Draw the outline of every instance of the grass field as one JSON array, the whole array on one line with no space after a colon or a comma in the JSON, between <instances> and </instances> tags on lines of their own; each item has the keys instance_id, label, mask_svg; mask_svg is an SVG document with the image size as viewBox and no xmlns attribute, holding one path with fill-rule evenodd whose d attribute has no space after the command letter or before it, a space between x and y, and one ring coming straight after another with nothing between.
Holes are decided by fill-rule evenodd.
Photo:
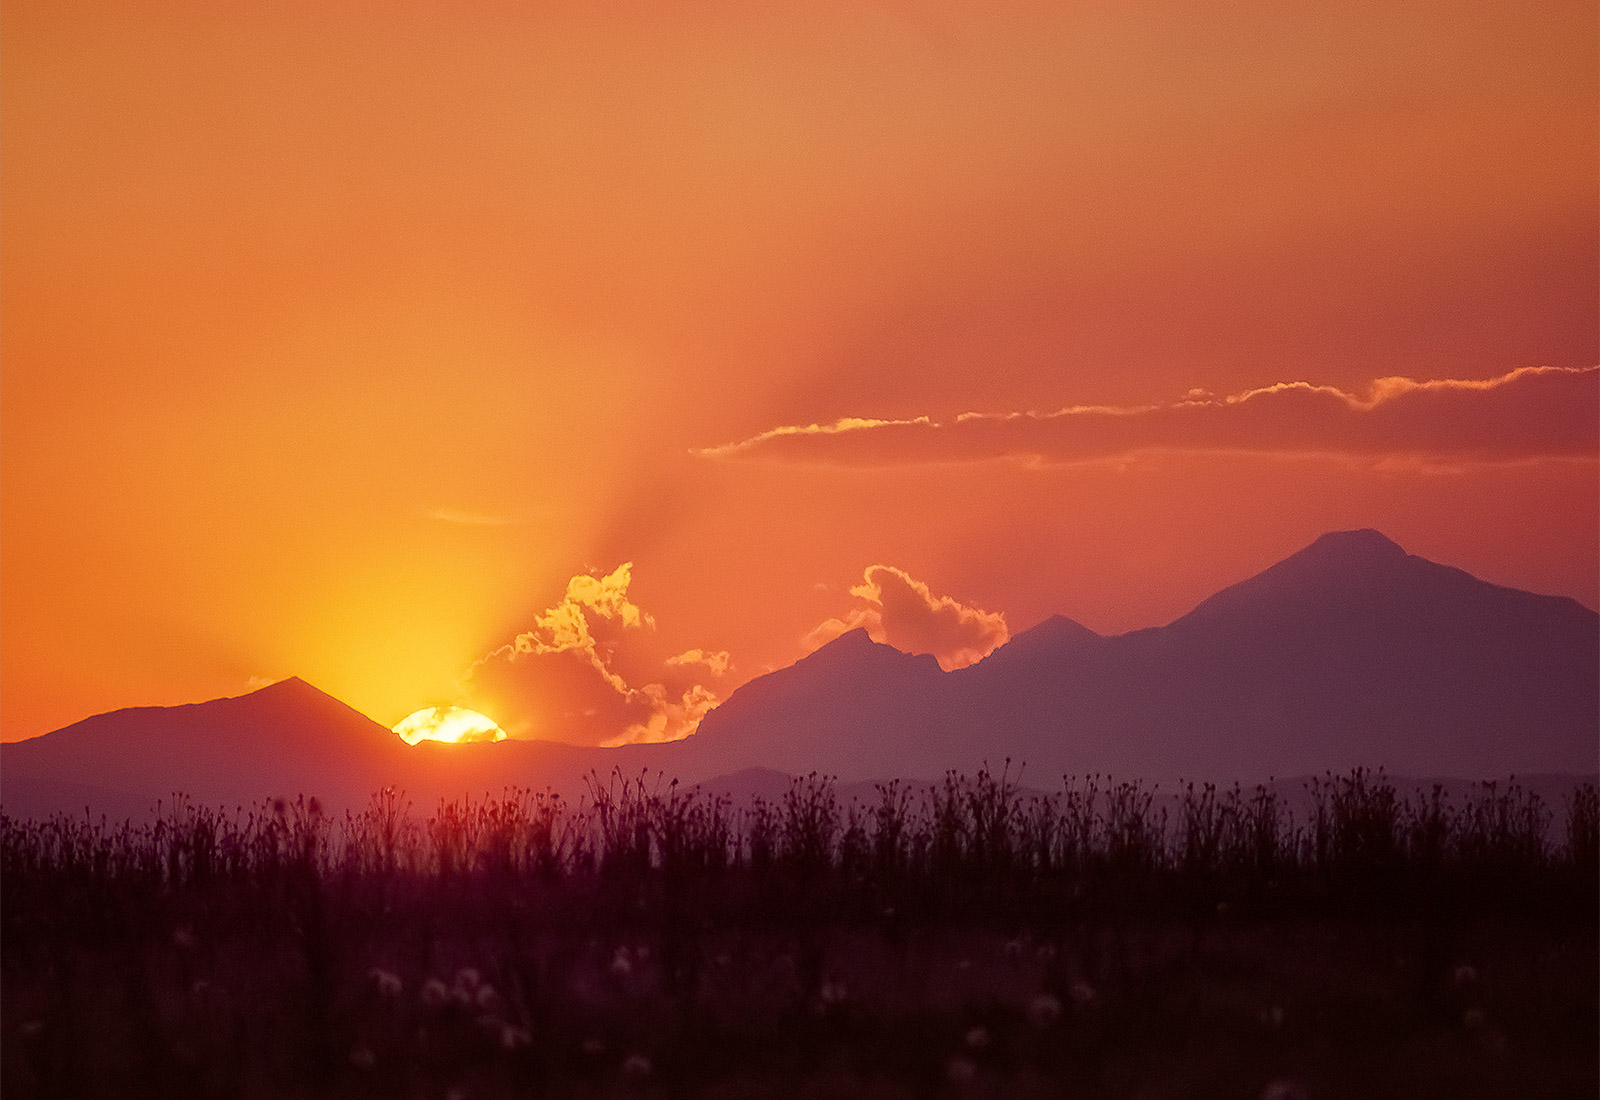
<instances>
[{"instance_id":1,"label":"grass field","mask_svg":"<svg viewBox=\"0 0 1600 1100\"><path fill-rule=\"evenodd\" d=\"M933 788L884 785L872 801L842 803L828 779L799 779L783 799L734 807L651 777L595 779L575 802L531 791L417 811L395 792L379 792L365 813L333 819L307 799L226 813L177 802L149 827L76 820L0 821L1 1086L6 1096L773 1096L1398 1097L1595 1096L1600 1067L1599 854L1594 786L1553 807L1514 785L1483 785L1468 799L1400 795L1382 775L1359 771L1314 783L1298 819L1271 791L1188 787L1168 801L1137 785L1079 779L1048 795L1021 795L1006 775L953 776Z\"/></svg>"}]
</instances>

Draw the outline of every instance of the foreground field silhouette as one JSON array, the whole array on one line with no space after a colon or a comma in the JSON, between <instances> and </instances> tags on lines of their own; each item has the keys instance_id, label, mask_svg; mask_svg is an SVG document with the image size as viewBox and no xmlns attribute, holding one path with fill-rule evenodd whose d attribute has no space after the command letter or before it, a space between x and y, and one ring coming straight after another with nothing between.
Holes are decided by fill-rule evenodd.
<instances>
[{"instance_id":1,"label":"foreground field silhouette","mask_svg":"<svg viewBox=\"0 0 1600 1100\"><path fill-rule=\"evenodd\" d=\"M1298 810L1271 790L1186 786L1174 795L1089 777L1047 794L1023 794L1005 772L916 787L884 783L874 799L842 801L829 778L798 779L782 798L734 806L653 777L593 776L581 799L523 791L421 811L386 789L362 813L333 818L306 798L225 813L177 801L149 825L1 819L4 1090L7 1096L938 1096L1592 1096L1597 1069L1597 887L1600 799L1588 783L1556 807L1516 784L1481 784L1470 796L1403 795L1380 773L1357 771L1312 782Z\"/></svg>"}]
</instances>

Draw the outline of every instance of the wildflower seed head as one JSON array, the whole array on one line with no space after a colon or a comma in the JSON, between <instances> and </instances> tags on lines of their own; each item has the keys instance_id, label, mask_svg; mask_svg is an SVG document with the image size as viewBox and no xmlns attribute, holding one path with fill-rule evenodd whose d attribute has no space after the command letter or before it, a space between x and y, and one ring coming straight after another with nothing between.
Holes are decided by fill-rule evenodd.
<instances>
[{"instance_id":1,"label":"wildflower seed head","mask_svg":"<svg viewBox=\"0 0 1600 1100\"><path fill-rule=\"evenodd\" d=\"M450 993L453 1000L460 1006L470 1007L478 1003L478 994L481 987L481 980L478 970L471 968L461 968L456 975Z\"/></svg>"},{"instance_id":2,"label":"wildflower seed head","mask_svg":"<svg viewBox=\"0 0 1600 1100\"><path fill-rule=\"evenodd\" d=\"M946 1076L951 1083L957 1085L964 1085L973 1081L977 1075L977 1066L971 1059L958 1055L949 1059L946 1065Z\"/></svg>"},{"instance_id":3,"label":"wildflower seed head","mask_svg":"<svg viewBox=\"0 0 1600 1100\"><path fill-rule=\"evenodd\" d=\"M368 977L379 994L385 997L392 998L398 997L403 992L403 984L399 976L393 972L379 968L373 968L368 973Z\"/></svg>"},{"instance_id":4,"label":"wildflower seed head","mask_svg":"<svg viewBox=\"0 0 1600 1100\"><path fill-rule=\"evenodd\" d=\"M1027 1009L1027 1015L1030 1022L1034 1027L1041 1029L1049 1028L1060 1020L1062 1013L1062 1005L1059 999L1050 993L1040 993L1030 1000Z\"/></svg>"}]
</instances>

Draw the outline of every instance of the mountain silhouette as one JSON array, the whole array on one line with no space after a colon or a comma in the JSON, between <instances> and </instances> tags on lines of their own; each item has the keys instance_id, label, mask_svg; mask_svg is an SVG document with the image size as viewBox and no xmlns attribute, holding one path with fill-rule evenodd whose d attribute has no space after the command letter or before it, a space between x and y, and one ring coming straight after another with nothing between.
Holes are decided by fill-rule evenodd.
<instances>
[{"instance_id":1,"label":"mountain silhouette","mask_svg":"<svg viewBox=\"0 0 1600 1100\"><path fill-rule=\"evenodd\" d=\"M584 790L584 777L593 769L604 775L620 764L633 776L656 761L660 746L641 746L624 752L538 741L449 745L428 741L409 746L389 729L297 677L242 695L180 706L129 708L95 716L31 740L0 745L0 803L13 817L41 817L62 813L140 819L179 794L197 805L253 808L270 799L314 795L333 817L366 806L373 793L387 786L403 792L418 809L429 812L440 800L500 796L510 785L539 790L552 787L572 799Z\"/></svg>"},{"instance_id":2,"label":"mountain silhouette","mask_svg":"<svg viewBox=\"0 0 1600 1100\"><path fill-rule=\"evenodd\" d=\"M695 778L757 766L798 774L814 771L860 778L901 774L883 767L903 747L922 741L934 722L946 675L932 655L910 655L871 640L863 627L846 633L787 668L759 677L742 686L712 712L722 714L708 735L697 734L683 743L683 754Z\"/></svg>"},{"instance_id":3,"label":"mountain silhouette","mask_svg":"<svg viewBox=\"0 0 1600 1100\"><path fill-rule=\"evenodd\" d=\"M314 794L338 804L367 799L369 776L384 774L405 744L387 728L298 678L290 678L241 696L171 707L134 707L98 715L37 738L0 746L0 780L6 812L21 816L89 808L115 816L143 816L154 802L181 792L202 803L250 805L268 797Z\"/></svg>"},{"instance_id":4,"label":"mountain silhouette","mask_svg":"<svg viewBox=\"0 0 1600 1100\"><path fill-rule=\"evenodd\" d=\"M1028 786L1052 789L1063 774L1103 773L1152 781L1178 778L1254 781L1381 765L1395 776L1485 778L1542 773L1591 774L1600 759L1600 616L1575 601L1500 587L1410 554L1374 530L1331 533L1263 572L1218 592L1169 625L1104 637L1060 615L1023 632L973 666L945 673L931 655L909 655L852 630L788 667L748 682L707 715L694 736L683 742L604 749L540 741L408 746L388 729L297 678L241 696L182 706L131 708L97 716L31 740L0 745L0 804L14 817L90 811L138 818L179 790L203 805L250 806L272 797L315 794L333 812L360 807L382 786L403 790L419 809L430 811L438 799L498 795L511 785L580 797L588 774L671 777L717 789L775 790L776 775L824 772L847 784L887 778L934 779L951 769L1025 765Z\"/></svg>"},{"instance_id":5,"label":"mountain silhouette","mask_svg":"<svg viewBox=\"0 0 1600 1100\"><path fill-rule=\"evenodd\" d=\"M1600 753L1600 617L1575 601L1500 587L1410 554L1375 530L1331 533L1252 578L1222 590L1170 625L1105 638L1059 616L1019 635L974 666L946 673L850 635L739 690L703 720L694 746L703 756L794 771L828 768L846 779L885 774L927 776L1011 760L1026 763L1033 781L1048 784L1062 773L1108 772L1126 777L1256 779L1380 765L1395 774L1487 777L1539 772L1592 773Z\"/></svg>"}]
</instances>

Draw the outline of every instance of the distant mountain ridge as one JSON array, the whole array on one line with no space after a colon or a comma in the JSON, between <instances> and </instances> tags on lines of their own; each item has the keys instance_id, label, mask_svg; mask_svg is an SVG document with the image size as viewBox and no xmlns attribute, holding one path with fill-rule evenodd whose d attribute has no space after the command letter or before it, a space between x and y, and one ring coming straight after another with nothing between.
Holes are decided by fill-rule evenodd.
<instances>
[{"instance_id":1,"label":"distant mountain ridge","mask_svg":"<svg viewBox=\"0 0 1600 1100\"><path fill-rule=\"evenodd\" d=\"M1382 765L1397 774L1484 777L1521 772L1593 772L1600 746L1600 616L1572 600L1500 587L1410 554L1374 530L1331 533L1261 573L1217 593L1169 625L1105 638L1059 616L1023 633L973 666L948 673L904 664L888 646L867 647L865 638L841 638L808 659L744 686L703 720L694 748L708 756L764 735L765 766L806 771L808 761L836 762L843 779L885 774L928 775L1013 758L1037 775L1099 771L1146 778L1256 779Z\"/></svg>"},{"instance_id":2,"label":"distant mountain ridge","mask_svg":"<svg viewBox=\"0 0 1600 1100\"><path fill-rule=\"evenodd\" d=\"M208 804L248 804L276 795L317 794L331 807L359 807L382 785L405 789L418 806L517 785L578 796L588 775L661 773L688 782L753 775L823 773L849 784L888 778L928 779L1012 760L1032 787L1051 789L1063 774L1106 773L1151 781L1185 778L1248 782L1381 765L1393 775L1498 778L1513 774L1593 774L1600 762L1600 616L1574 601L1497 586L1408 553L1376 531L1333 532L1255 576L1223 589L1169 625L1105 637L1059 615L1025 631L972 666L945 673L931 655L908 655L852 630L788 667L745 683L704 719L697 734L683 742L608 750L542 742L408 746L386 728L297 678L245 695L183 706L130 708L93 717L29 741L0 745L0 806L15 816L96 809L122 817L180 790Z\"/></svg>"}]
</instances>

